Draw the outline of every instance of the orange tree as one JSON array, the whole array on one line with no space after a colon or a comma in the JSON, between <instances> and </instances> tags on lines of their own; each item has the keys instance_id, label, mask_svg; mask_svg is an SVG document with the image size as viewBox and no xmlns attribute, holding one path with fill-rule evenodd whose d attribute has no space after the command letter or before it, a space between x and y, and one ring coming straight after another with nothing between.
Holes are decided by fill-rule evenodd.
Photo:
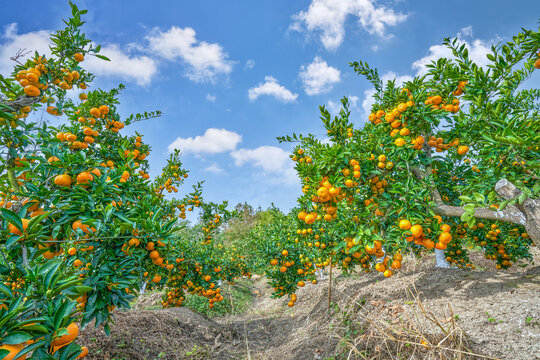
<instances>
[{"instance_id":1,"label":"orange tree","mask_svg":"<svg viewBox=\"0 0 540 360\"><path fill-rule=\"evenodd\" d=\"M267 220L253 227L248 233L235 241L237 247L242 249L249 268L269 279L269 283L274 289L274 297L290 296L288 305L292 307L297 299L296 291L298 287L303 287L308 282L316 283L315 269L325 267L325 261L317 252L312 243L302 243L297 235L297 224L293 214L295 210L291 213L284 214L276 208L271 208L266 211ZM300 234L309 235L313 234L313 229L300 230ZM317 240L314 240L316 246L320 246Z\"/></svg>"},{"instance_id":2,"label":"orange tree","mask_svg":"<svg viewBox=\"0 0 540 360\"><path fill-rule=\"evenodd\" d=\"M0 77L0 150L3 156L0 171L0 357L48 359L72 359L84 356L87 350L75 343L80 327L92 322L104 325L108 334L115 307L127 308L138 292L141 285L149 281L156 286L170 288L163 302L164 307L180 305L183 290L206 294L210 304L222 298L213 279L229 279L249 273L238 254L223 250L212 239L222 221L231 215L223 205L202 202L200 185L183 200L168 199L163 194L175 192L187 176L177 152L171 155L161 175L151 182L148 173L149 165L146 159L150 150L139 134L123 136L120 129L135 122L159 116L159 112L133 115L122 120L117 111L118 97L123 86L108 91L96 90L81 93L77 102L67 96L69 90L77 88L85 91L94 77L81 66L86 56L96 56L107 61L81 32L83 10L70 3L73 15L66 23L66 28L52 35L51 57L36 54L24 63L18 63L9 77ZM178 238L179 219L185 218L186 212L200 207L205 225L199 240ZM40 124L32 115L41 110L66 119L58 128Z\"/></svg>"},{"instance_id":3,"label":"orange tree","mask_svg":"<svg viewBox=\"0 0 540 360\"><path fill-rule=\"evenodd\" d=\"M399 87L393 80L383 85L376 70L361 62L351 63L351 67L374 85L376 92L371 114L363 126L356 129L349 120L348 99L342 99L343 106L338 116L332 118L325 108L321 106L321 118L329 139L318 139L313 135L295 135L283 137L278 140L297 143L291 156L302 183L303 196L298 199L299 208L295 213L297 220L294 244L301 243L305 253L316 251L314 266L338 265L347 272L358 266L366 270L374 268L388 277L400 268L404 252L419 254L436 251L439 266L448 266L448 262L460 267L472 267L467 250L470 245L478 246L488 259L495 260L497 268L504 269L521 260L531 259L529 247L540 240L539 158L540 124L538 117L540 90L528 89L526 81L540 65L540 32L524 30L507 43L494 46L487 56L489 64L482 68L469 59L467 48L454 40L444 40L455 56L451 59L441 58L427 66L427 73ZM294 293L299 276L284 277L288 294ZM275 250L273 256L278 257L281 250Z\"/></svg>"}]
</instances>

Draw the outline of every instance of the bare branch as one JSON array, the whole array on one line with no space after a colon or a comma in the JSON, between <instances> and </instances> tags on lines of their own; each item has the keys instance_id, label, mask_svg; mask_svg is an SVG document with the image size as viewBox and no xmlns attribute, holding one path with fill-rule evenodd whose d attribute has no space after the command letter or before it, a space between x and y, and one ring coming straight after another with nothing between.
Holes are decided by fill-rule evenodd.
<instances>
[{"instance_id":1,"label":"bare branch","mask_svg":"<svg viewBox=\"0 0 540 360\"><path fill-rule=\"evenodd\" d=\"M33 51L26 51L26 48L22 49L19 49L16 54L15 56L11 57L10 56L10 60L14 61L21 65L23 65L18 59L27 55L31 53Z\"/></svg>"}]
</instances>

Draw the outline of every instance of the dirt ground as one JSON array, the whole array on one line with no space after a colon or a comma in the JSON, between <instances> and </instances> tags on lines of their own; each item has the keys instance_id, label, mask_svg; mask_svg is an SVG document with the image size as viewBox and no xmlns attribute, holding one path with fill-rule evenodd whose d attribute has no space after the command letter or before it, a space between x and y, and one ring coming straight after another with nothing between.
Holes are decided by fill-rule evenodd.
<instances>
[{"instance_id":1,"label":"dirt ground","mask_svg":"<svg viewBox=\"0 0 540 360\"><path fill-rule=\"evenodd\" d=\"M328 310L328 277L315 285L309 284L298 290L298 300L293 308L287 308L286 299L270 299L271 290L262 278L255 276L252 280L253 304L248 311L238 316L209 319L186 308L171 309L141 310L151 306L154 300L143 297L133 310L116 312L116 324L112 325L111 337L106 337L101 329L86 328L77 342L90 348L90 359L116 360L127 359L322 359L540 359L540 251L535 250L535 263L524 268L516 267L506 271L495 271L493 263L473 254L473 262L480 265L478 270L433 269L434 259L404 261L404 269L388 280L376 273L347 275L334 272L332 291L332 305Z\"/></svg>"}]
</instances>

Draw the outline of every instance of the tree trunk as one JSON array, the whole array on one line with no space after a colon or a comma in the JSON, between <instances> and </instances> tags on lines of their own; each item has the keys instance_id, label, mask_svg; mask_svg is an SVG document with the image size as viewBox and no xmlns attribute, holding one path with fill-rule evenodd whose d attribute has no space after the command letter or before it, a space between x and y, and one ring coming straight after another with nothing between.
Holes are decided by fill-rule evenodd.
<instances>
[{"instance_id":1,"label":"tree trunk","mask_svg":"<svg viewBox=\"0 0 540 360\"><path fill-rule=\"evenodd\" d=\"M536 244L540 243L540 199L531 199L527 197L521 204L516 204L515 208L520 211L524 218L524 226L529 236ZM506 179L500 179L495 186L495 190L503 199L507 200L519 197L522 195L522 191L517 188L516 186Z\"/></svg>"},{"instance_id":2,"label":"tree trunk","mask_svg":"<svg viewBox=\"0 0 540 360\"><path fill-rule=\"evenodd\" d=\"M147 282L145 281L144 281L141 287L140 293L141 295L144 294L147 286Z\"/></svg>"},{"instance_id":3,"label":"tree trunk","mask_svg":"<svg viewBox=\"0 0 540 360\"><path fill-rule=\"evenodd\" d=\"M331 301L332 289L332 257L330 257L330 263L329 276L328 295L328 310L330 310Z\"/></svg>"},{"instance_id":4,"label":"tree trunk","mask_svg":"<svg viewBox=\"0 0 540 360\"><path fill-rule=\"evenodd\" d=\"M446 260L445 255L445 251L443 250L435 249L436 263L435 267L438 268L451 268L451 266Z\"/></svg>"}]
</instances>

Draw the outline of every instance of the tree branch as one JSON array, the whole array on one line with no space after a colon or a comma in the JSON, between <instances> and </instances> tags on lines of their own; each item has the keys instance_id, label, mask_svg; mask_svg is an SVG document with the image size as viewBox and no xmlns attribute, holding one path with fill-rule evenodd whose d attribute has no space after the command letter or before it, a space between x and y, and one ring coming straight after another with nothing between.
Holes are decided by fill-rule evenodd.
<instances>
[{"instance_id":1,"label":"tree branch","mask_svg":"<svg viewBox=\"0 0 540 360\"><path fill-rule=\"evenodd\" d=\"M520 211L509 206L507 209L501 211L488 208L480 208L475 210L474 217L478 219L482 219L507 222L518 224L524 226L526 222L525 216ZM466 212L463 207L447 205L442 203L436 202L432 209L437 215L452 217L459 217Z\"/></svg>"},{"instance_id":2,"label":"tree branch","mask_svg":"<svg viewBox=\"0 0 540 360\"><path fill-rule=\"evenodd\" d=\"M29 97L25 95L24 95L14 100L10 100L2 98L0 98L0 105L3 105L10 108L14 111L17 112L21 109L27 106L31 106L35 103L40 101L42 97L41 96L35 97Z\"/></svg>"},{"instance_id":3,"label":"tree branch","mask_svg":"<svg viewBox=\"0 0 540 360\"><path fill-rule=\"evenodd\" d=\"M535 243L540 243L540 199L531 200L533 199L526 198L522 203L514 206L509 206L504 210L498 210L490 208L480 208L475 210L474 215L475 219L483 219L513 223L519 225L524 226L528 234ZM429 181L431 197L435 204L431 209L440 216L459 217L466 212L463 207L447 205L444 203L440 194L433 181ZM506 200L518 198L522 193L516 186L506 179L500 179L495 186L495 190L501 198ZM410 170L418 180L424 180L427 176L426 172L416 167Z\"/></svg>"}]
</instances>

